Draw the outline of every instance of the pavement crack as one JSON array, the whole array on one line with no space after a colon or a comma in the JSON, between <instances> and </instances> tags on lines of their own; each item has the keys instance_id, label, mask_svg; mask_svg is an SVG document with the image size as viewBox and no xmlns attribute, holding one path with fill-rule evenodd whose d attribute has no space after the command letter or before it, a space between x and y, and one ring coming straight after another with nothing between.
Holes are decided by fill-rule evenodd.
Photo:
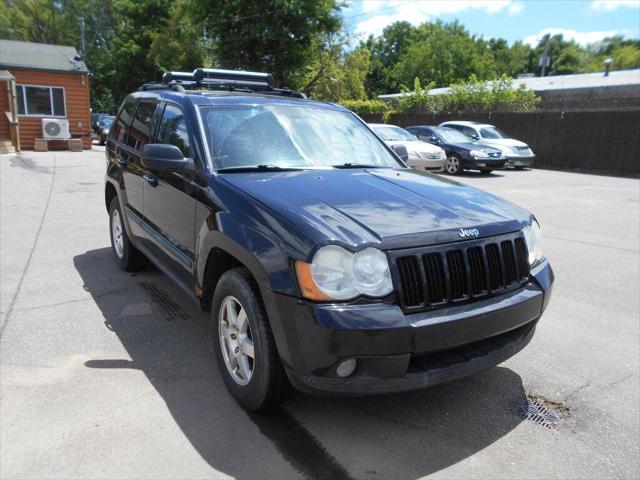
<instances>
[{"instance_id":1,"label":"pavement crack","mask_svg":"<svg viewBox=\"0 0 640 480\"><path fill-rule=\"evenodd\" d=\"M602 243L584 241L582 240L571 239L546 235L545 233L545 238L580 244L610 249L629 252L634 253L640 253L640 251L636 249L633 249L601 244Z\"/></svg>"},{"instance_id":2,"label":"pavement crack","mask_svg":"<svg viewBox=\"0 0 640 480\"><path fill-rule=\"evenodd\" d=\"M614 386L632 377L633 375L634 374L630 373L629 374L620 379L608 384L607 386L610 387Z\"/></svg>"},{"instance_id":3,"label":"pavement crack","mask_svg":"<svg viewBox=\"0 0 640 480\"><path fill-rule=\"evenodd\" d=\"M36 232L34 241L30 250L24 267L22 271L15 291L12 297L3 322L0 325L0 339L2 337L11 317L15 304L20 292L27 272L31 263L47 214L53 193L53 189L56 173L56 155L53 151L53 160L51 180L47 197L45 203L44 209L38 228Z\"/></svg>"},{"instance_id":4,"label":"pavement crack","mask_svg":"<svg viewBox=\"0 0 640 480\"><path fill-rule=\"evenodd\" d=\"M572 397L585 388L589 387L591 385L590 382L588 382L580 386L566 395L562 401L562 403L565 403L568 399Z\"/></svg>"}]
</instances>

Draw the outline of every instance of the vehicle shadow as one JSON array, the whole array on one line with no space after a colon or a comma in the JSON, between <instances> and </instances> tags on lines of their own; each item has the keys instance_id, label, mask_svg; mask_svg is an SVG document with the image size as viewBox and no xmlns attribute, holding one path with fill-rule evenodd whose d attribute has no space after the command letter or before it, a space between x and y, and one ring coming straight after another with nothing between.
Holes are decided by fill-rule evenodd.
<instances>
[{"instance_id":1,"label":"vehicle shadow","mask_svg":"<svg viewBox=\"0 0 640 480\"><path fill-rule=\"evenodd\" d=\"M477 171L473 171L465 170L462 176L464 177L481 178L485 178L489 179L494 178L504 178L504 171L499 170L495 170L489 173L486 173Z\"/></svg>"},{"instance_id":2,"label":"vehicle shadow","mask_svg":"<svg viewBox=\"0 0 640 480\"><path fill-rule=\"evenodd\" d=\"M91 359L84 364L89 368L141 370L162 398L178 426L201 457L218 471L239 478L291 478L291 471L304 478L377 478L415 479L450 466L482 450L508 433L523 420L514 412L526 399L521 378L508 368L498 367L468 379L410 394L350 399L326 399L297 394L282 407L269 412L246 414L230 397L217 370L207 316L161 273L152 268L137 274L122 273L114 263L110 248L100 248L74 257L74 265L104 317L105 327L117 335L130 358ZM259 457L266 436L293 469L288 472L280 471L285 463ZM241 435L242 449L237 450Z\"/></svg>"}]
</instances>

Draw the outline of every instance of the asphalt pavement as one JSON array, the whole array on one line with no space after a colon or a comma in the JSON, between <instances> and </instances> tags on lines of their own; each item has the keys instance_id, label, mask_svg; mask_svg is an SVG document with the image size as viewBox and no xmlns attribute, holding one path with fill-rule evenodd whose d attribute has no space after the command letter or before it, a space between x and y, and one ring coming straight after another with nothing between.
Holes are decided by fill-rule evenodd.
<instances>
[{"instance_id":1,"label":"asphalt pavement","mask_svg":"<svg viewBox=\"0 0 640 480\"><path fill-rule=\"evenodd\" d=\"M133 275L119 270L112 258L103 190L104 148L79 153L55 152L0 156L1 279L0 283L0 478L112 479L223 478L287 479L300 478L392 479L441 478L638 478L640 474L640 180L540 170L496 172L490 175L468 174L458 180L500 195L534 212L542 223L544 248L556 272L555 294L531 344L509 361L476 376L416 393L357 399L325 399L298 394L270 414L246 414L230 397L216 368L207 318L183 293L153 267ZM527 402L538 402L560 420L557 428L548 428L517 414Z\"/></svg>"}]
</instances>

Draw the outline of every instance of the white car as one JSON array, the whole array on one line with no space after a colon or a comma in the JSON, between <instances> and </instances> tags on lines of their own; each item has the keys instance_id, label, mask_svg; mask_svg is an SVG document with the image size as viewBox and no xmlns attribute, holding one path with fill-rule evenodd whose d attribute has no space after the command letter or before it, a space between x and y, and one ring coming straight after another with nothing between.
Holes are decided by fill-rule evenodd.
<instances>
[{"instance_id":1,"label":"white car","mask_svg":"<svg viewBox=\"0 0 640 480\"><path fill-rule=\"evenodd\" d=\"M476 122L466 121L448 121L440 124L441 127L449 127L457 130L479 143L499 148L507 158L507 166L512 166L517 169L521 169L533 166L535 155L529 146L525 143L515 139L509 138L499 129L493 125Z\"/></svg>"},{"instance_id":2,"label":"white car","mask_svg":"<svg viewBox=\"0 0 640 480\"><path fill-rule=\"evenodd\" d=\"M389 146L402 145L407 149L408 157L407 163L414 168L439 171L444 171L446 162L446 155L444 150L437 146L417 139L417 137L400 127L386 124L369 124L375 133Z\"/></svg>"}]
</instances>

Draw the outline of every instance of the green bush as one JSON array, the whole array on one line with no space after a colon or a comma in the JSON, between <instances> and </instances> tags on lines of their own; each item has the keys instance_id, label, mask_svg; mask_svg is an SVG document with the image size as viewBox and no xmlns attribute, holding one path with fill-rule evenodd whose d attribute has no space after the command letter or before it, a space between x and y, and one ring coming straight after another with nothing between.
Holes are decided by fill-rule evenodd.
<instances>
[{"instance_id":1,"label":"green bush","mask_svg":"<svg viewBox=\"0 0 640 480\"><path fill-rule=\"evenodd\" d=\"M534 92L521 85L517 88L513 88L512 80L504 76L491 82L480 81L473 75L469 81L451 85L449 92L436 95L429 95L429 90L433 87L432 83L424 88L416 78L413 90L404 89L405 96L398 99L393 107L405 113L425 113L430 114L453 113L481 113L495 111L527 112L535 110L540 100Z\"/></svg>"},{"instance_id":2,"label":"green bush","mask_svg":"<svg viewBox=\"0 0 640 480\"><path fill-rule=\"evenodd\" d=\"M385 123L395 114L408 113L421 113L435 115L446 113L481 113L501 111L518 112L525 112L534 111L541 100L533 91L526 89L523 84L517 88L513 88L512 79L505 77L490 82L480 81L473 75L468 82L451 85L449 92L430 96L429 92L433 87L433 83L423 87L416 77L412 91L406 88L401 89L406 95L390 102L378 100L345 100L339 103L360 115L380 115Z\"/></svg>"},{"instance_id":3,"label":"green bush","mask_svg":"<svg viewBox=\"0 0 640 480\"><path fill-rule=\"evenodd\" d=\"M391 105L381 100L369 99L367 100L344 100L340 102L341 105L358 114L366 114L370 115L383 114L391 109Z\"/></svg>"}]
</instances>

